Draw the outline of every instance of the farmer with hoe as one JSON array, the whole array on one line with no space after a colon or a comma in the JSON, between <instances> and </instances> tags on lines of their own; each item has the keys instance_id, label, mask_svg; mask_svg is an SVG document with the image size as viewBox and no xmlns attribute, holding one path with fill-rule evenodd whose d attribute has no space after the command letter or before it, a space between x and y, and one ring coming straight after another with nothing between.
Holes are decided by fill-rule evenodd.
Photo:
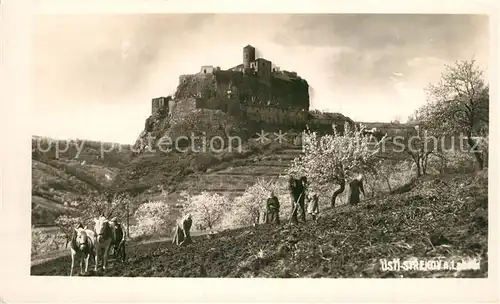
<instances>
[{"instance_id":1,"label":"farmer with hoe","mask_svg":"<svg viewBox=\"0 0 500 304\"><path fill-rule=\"evenodd\" d=\"M299 179L296 179L290 176L289 183L289 189L292 202L292 213L290 219L291 223L298 223L297 214L300 207L300 217L301 221L306 222L306 218L305 213L306 213L305 206L305 201L307 193L307 178L304 176Z\"/></svg>"},{"instance_id":2,"label":"farmer with hoe","mask_svg":"<svg viewBox=\"0 0 500 304\"><path fill-rule=\"evenodd\" d=\"M272 190L268 199L267 198L267 203L265 223L277 224L279 225L280 224L279 215L280 204L278 199L275 195L273 191Z\"/></svg>"}]
</instances>

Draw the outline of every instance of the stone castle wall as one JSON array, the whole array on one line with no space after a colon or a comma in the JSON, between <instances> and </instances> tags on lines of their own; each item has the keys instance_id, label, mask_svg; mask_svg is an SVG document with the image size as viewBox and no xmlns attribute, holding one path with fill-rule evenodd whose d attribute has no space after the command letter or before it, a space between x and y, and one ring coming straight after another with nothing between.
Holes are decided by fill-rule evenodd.
<instances>
[{"instance_id":1,"label":"stone castle wall","mask_svg":"<svg viewBox=\"0 0 500 304\"><path fill-rule=\"evenodd\" d=\"M275 78L274 85L270 87L262 84L257 77L233 71L215 71L211 73L201 73L189 75L180 75L179 84L173 100L169 102L169 114L174 107L178 111L187 113L196 109L220 110L233 116L239 116L253 122L275 125L306 126L330 126L336 119L319 118L310 114L308 110L309 101L308 91L306 93L307 83L294 87L291 81ZM153 108L158 108L158 99L153 99ZM301 102L295 95L300 97L306 102ZM288 102L289 98L293 102Z\"/></svg>"},{"instance_id":2,"label":"stone castle wall","mask_svg":"<svg viewBox=\"0 0 500 304\"><path fill-rule=\"evenodd\" d=\"M309 112L309 87L306 81L295 75L275 74L270 83L263 83L258 76L237 71L230 71L215 69L206 73L202 72L196 74L184 75L179 76L179 84L173 99L169 103L168 113L173 113L174 109L176 113L188 113L199 109L208 110L220 110L231 116L255 123L261 123L269 125L283 125L302 128L307 125L319 129L331 129L331 123L344 125L342 115L338 118L324 118ZM156 111L165 102L158 98L153 100L153 107Z\"/></svg>"},{"instance_id":3,"label":"stone castle wall","mask_svg":"<svg viewBox=\"0 0 500 304\"><path fill-rule=\"evenodd\" d=\"M199 73L179 76L179 84L175 93L172 97L160 97L152 100L152 115L147 119L145 131L161 137L164 133L181 134L190 130L209 131L214 134L229 130L234 126L239 125L240 131L244 133L251 129L260 128L263 124L266 128L273 129L288 128L302 130L307 126L319 131L331 130L332 123L341 126L350 119L340 115L327 117L309 111L309 86L306 80L301 78L294 72L281 71L272 67L272 62L261 58L256 60L251 54L253 47L247 46L243 54L247 64L241 64L229 70L222 70L218 67L208 66L202 66Z\"/></svg>"},{"instance_id":4,"label":"stone castle wall","mask_svg":"<svg viewBox=\"0 0 500 304\"><path fill-rule=\"evenodd\" d=\"M266 107L246 106L242 106L242 109L249 120L275 125L303 125L307 124L308 120L308 112L304 110L299 110L295 109L287 110L275 107Z\"/></svg>"},{"instance_id":5,"label":"stone castle wall","mask_svg":"<svg viewBox=\"0 0 500 304\"><path fill-rule=\"evenodd\" d=\"M301 79L284 79L277 77L273 77L270 84L263 83L257 75L248 75L241 72L233 71L213 71L215 72L205 74L201 73L190 75L181 75L179 78L179 84L174 99L187 98L193 97L200 99L199 108L219 109L223 110L227 104L227 99L233 99L246 106L253 106L260 107L271 106L284 109L309 109L309 87L306 81Z\"/></svg>"},{"instance_id":6,"label":"stone castle wall","mask_svg":"<svg viewBox=\"0 0 500 304\"><path fill-rule=\"evenodd\" d=\"M342 117L334 118L317 118L308 111L297 109L289 109L287 110L271 106L255 106L238 104L236 100L226 100L225 108L222 110L220 104L209 104L207 100L192 98L180 100L174 107L173 113L181 114L179 113L188 113L202 109L207 111L212 110L217 111L221 110L232 116L240 117L253 122L271 125L277 125L303 127L307 125L316 129L326 128L331 129L331 123L343 125L344 121Z\"/></svg>"}]
</instances>

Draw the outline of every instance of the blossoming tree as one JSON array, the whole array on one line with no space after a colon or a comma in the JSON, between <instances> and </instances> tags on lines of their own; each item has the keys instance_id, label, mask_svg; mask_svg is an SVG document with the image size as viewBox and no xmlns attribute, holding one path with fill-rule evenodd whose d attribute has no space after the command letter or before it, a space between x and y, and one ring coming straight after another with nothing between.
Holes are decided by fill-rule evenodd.
<instances>
[{"instance_id":1,"label":"blossoming tree","mask_svg":"<svg viewBox=\"0 0 500 304\"><path fill-rule=\"evenodd\" d=\"M345 189L346 181L351 178L356 174L366 172L376 172L375 167L380 160L376 157L386 137L379 141L372 136L368 136L363 132L365 127L355 128L346 123L342 134L333 127L333 134L329 134L322 136L308 130L303 133L303 148L304 154L296 158L287 172L295 177L307 176L310 186L313 191L325 191L332 183L338 185L339 189L334 192L331 199L331 206L334 207L337 196L341 194Z\"/></svg>"},{"instance_id":2,"label":"blossoming tree","mask_svg":"<svg viewBox=\"0 0 500 304\"><path fill-rule=\"evenodd\" d=\"M427 90L429 102L418 109L416 115L422 125L436 136L444 137L459 134L466 138L471 154L475 157L479 171L483 169L487 160L489 125L489 85L484 76L484 72L474 59L469 61L458 61L451 65L446 65L440 80L437 84L430 84Z\"/></svg>"},{"instance_id":3,"label":"blossoming tree","mask_svg":"<svg viewBox=\"0 0 500 304\"><path fill-rule=\"evenodd\" d=\"M168 228L171 223L170 219L169 214L170 209L167 203L163 201L150 201L140 205L139 207L135 212L134 216L136 220L137 224L132 227L133 235L136 236L148 235L152 235L168 231Z\"/></svg>"},{"instance_id":4,"label":"blossoming tree","mask_svg":"<svg viewBox=\"0 0 500 304\"><path fill-rule=\"evenodd\" d=\"M189 213L192 215L193 221L207 227L211 230L221 223L224 214L229 207L229 202L227 197L220 195L216 193L212 194L207 192L203 192L199 194L194 196L189 196L185 203L184 207L185 213Z\"/></svg>"},{"instance_id":5,"label":"blossoming tree","mask_svg":"<svg viewBox=\"0 0 500 304\"><path fill-rule=\"evenodd\" d=\"M270 180L258 179L256 183L246 189L243 195L235 199L234 203L230 207L229 211L224 215L223 226L229 228L243 227L260 224L259 223L261 216L266 207L267 200L272 192L277 196L281 204L282 208L288 206L283 204L286 198L286 185L278 179Z\"/></svg>"}]
</instances>

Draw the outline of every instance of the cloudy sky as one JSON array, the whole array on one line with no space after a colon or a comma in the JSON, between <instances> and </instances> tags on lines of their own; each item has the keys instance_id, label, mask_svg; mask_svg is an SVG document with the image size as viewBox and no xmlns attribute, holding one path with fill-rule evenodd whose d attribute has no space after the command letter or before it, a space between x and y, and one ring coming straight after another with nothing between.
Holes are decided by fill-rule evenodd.
<instances>
[{"instance_id":1,"label":"cloudy sky","mask_svg":"<svg viewBox=\"0 0 500 304\"><path fill-rule=\"evenodd\" d=\"M200 65L217 65L224 69L237 65L242 61L242 47L249 43L257 47L257 55L272 61L283 69L295 71L308 81L313 90L311 98L312 108L340 112L355 120L368 121L389 121L399 117L403 120L425 101L424 89L427 84L438 80L444 64L475 58L486 72L489 52L488 37L488 17L478 15L283 15L223 15L181 14L104 15L38 15L34 25L34 109L33 134L58 138L80 138L130 143L136 139L150 113L151 98L173 93L178 83L178 75L198 72Z\"/></svg>"}]
</instances>

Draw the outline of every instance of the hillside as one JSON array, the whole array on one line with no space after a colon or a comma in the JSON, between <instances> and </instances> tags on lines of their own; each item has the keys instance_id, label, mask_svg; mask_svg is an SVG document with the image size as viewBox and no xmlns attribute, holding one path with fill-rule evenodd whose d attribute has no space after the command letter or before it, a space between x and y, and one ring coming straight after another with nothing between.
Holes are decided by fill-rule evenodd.
<instances>
[{"instance_id":1,"label":"hillside","mask_svg":"<svg viewBox=\"0 0 500 304\"><path fill-rule=\"evenodd\" d=\"M185 247L174 247L168 242L129 247L129 260L124 265L114 264L104 275L109 276L214 277L328 277L336 278L381 277L488 277L488 248L488 187L487 170L478 173L465 175L428 176L418 180L380 199L368 200L357 206L341 206L334 209L324 209L318 223L309 222L304 225L292 226L285 224L274 228L266 225L223 232L211 237L194 237L194 243ZM380 259L398 258L402 261L413 258L430 260L440 257L458 262L462 259L480 257L480 270L454 271L409 271L403 272L381 271ZM69 256L31 267L31 275L65 275L69 273L70 261Z\"/></svg>"},{"instance_id":2,"label":"hillside","mask_svg":"<svg viewBox=\"0 0 500 304\"><path fill-rule=\"evenodd\" d=\"M307 127L314 131L323 132L331 132L332 124L336 125L339 130L343 129L345 123L353 124L350 118L339 113L323 113L318 111L294 110L286 110L264 106L258 107L252 107L237 103L233 108L219 109L204 108L199 100L193 97L181 97L177 99L168 101L168 106L166 105L168 97L165 101L165 106L158 109L146 119L144 128L133 147L146 150L153 149L160 150L184 148L189 144L194 143L197 147L201 145L201 136L208 141L216 137L223 138L224 147L228 147L230 143L230 138L238 137L245 142L261 131L270 132L289 132L300 133Z\"/></svg>"},{"instance_id":3,"label":"hillside","mask_svg":"<svg viewBox=\"0 0 500 304\"><path fill-rule=\"evenodd\" d=\"M121 150L117 149L119 144L80 140L70 142L61 140L55 140L33 136L32 144L32 225L38 226L51 225L58 215L75 211L70 207L71 202L83 196L98 192L110 186L122 167L131 159L132 153L129 146L120 145ZM101 146L110 151L101 155ZM113 150L109 147L117 147Z\"/></svg>"},{"instance_id":4,"label":"hillside","mask_svg":"<svg viewBox=\"0 0 500 304\"><path fill-rule=\"evenodd\" d=\"M262 144L253 140L244 145L244 151L225 152L217 154L205 153L144 153L130 158L130 162L121 166L117 175L113 175L113 179L102 185L118 191L124 191L132 194L136 206L147 201L162 201L171 206L167 221L172 225L179 216L182 206L179 202L182 191L188 191L192 196L204 191L211 193L219 193L234 198L242 194L247 187L256 183L259 178L269 181L276 178L300 151L299 147L289 143L280 144L271 142ZM59 196L59 192L69 197L68 193L77 198L96 191L78 178L66 174L63 170L46 165L33 159L33 175L37 180L37 185L44 187L65 184L66 188L57 187L51 192L46 190L47 202L33 189L33 224L38 227L50 226L59 214L75 213L69 206L65 206ZM47 234L45 230L40 228L35 228L32 232L32 237L37 240L32 246L32 258L43 258L52 251L60 253L65 244L64 234L51 232ZM133 237L139 237L143 239L165 237L165 235L137 235L131 231ZM44 180L38 176L46 173L41 169L50 168L50 179ZM80 172L83 165L79 163L74 165ZM111 171L109 168L100 167L101 172ZM132 226L136 221L133 216L129 219ZM60 158L59 162L66 161ZM65 251L61 254L69 254Z\"/></svg>"},{"instance_id":5,"label":"hillside","mask_svg":"<svg viewBox=\"0 0 500 304\"><path fill-rule=\"evenodd\" d=\"M291 161L301 152L300 147L289 143L276 143L270 142L262 144L252 140L243 145L242 151L215 153L173 153L166 155L155 153L146 153L135 159L122 170L120 175L114 182L114 188L135 193L137 201L156 200L161 200L172 206L171 213L172 221L178 217L180 211L178 203L181 194L184 190L193 196L202 192L217 193L233 198L243 194L246 188L256 183L258 179L271 180L282 174Z\"/></svg>"},{"instance_id":6,"label":"hillside","mask_svg":"<svg viewBox=\"0 0 500 304\"><path fill-rule=\"evenodd\" d=\"M135 156L127 145L120 150L104 153L104 157L99 157L99 143L85 144L80 154L76 155L76 151L68 151L56 156L53 152L33 153L32 164L32 224L36 226L45 226L53 224L58 215L75 211L70 207L71 202L89 194L95 194L105 189L129 193L139 202L150 200L161 199L172 205L176 204L181 190L187 190L194 194L205 191L236 195L245 190L244 186L253 184L258 177L272 177L280 173L297 154L293 149L297 149L291 142L281 143L274 142L261 143L251 140L243 144L241 152L237 151L216 153L179 153L145 152ZM178 216L178 210L173 208L172 221ZM288 147L292 148L291 151L278 152ZM291 140L297 135L290 134ZM230 172L235 169L239 172Z\"/></svg>"},{"instance_id":7,"label":"hillside","mask_svg":"<svg viewBox=\"0 0 500 304\"><path fill-rule=\"evenodd\" d=\"M38 138L34 136L33 143L34 150L32 158L32 224L39 226L51 225L57 216L64 213L71 213L70 203L80 197L108 189L131 194L139 201L162 199L175 206L182 189L195 194L203 191L216 192L234 197L242 193L259 178L276 178L300 152L300 146L296 146L297 132L288 131L286 142L279 143L275 141L262 144L255 140L255 133L252 139L243 143L241 153L234 149L232 153L226 150L220 153L197 153L193 152L181 153L165 153L158 151L144 151L139 154L133 153L130 146L120 145L121 149L115 144L85 141L79 154L74 146L56 157L54 148L47 152L39 152L36 143ZM100 148L101 144L110 151L100 156ZM173 218L179 213L174 209ZM398 158L407 156L397 153ZM116 145L114 149L105 145ZM64 141L60 147L67 146ZM54 147L56 141L51 141Z\"/></svg>"}]
</instances>

